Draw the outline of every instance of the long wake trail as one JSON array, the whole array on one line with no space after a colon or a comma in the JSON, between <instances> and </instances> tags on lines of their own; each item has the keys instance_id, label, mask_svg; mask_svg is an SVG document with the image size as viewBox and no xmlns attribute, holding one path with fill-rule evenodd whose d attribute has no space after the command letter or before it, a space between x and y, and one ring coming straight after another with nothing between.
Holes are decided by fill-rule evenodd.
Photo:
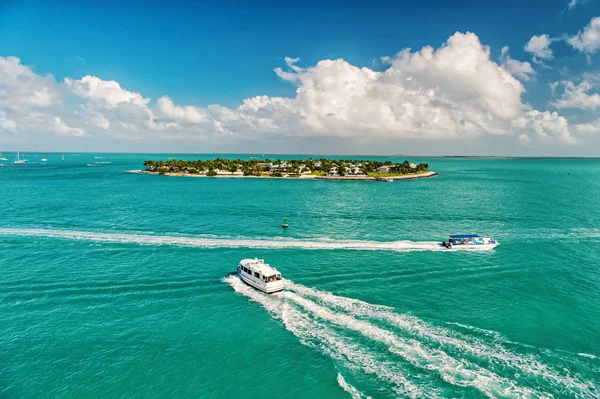
<instances>
[{"instance_id":1,"label":"long wake trail","mask_svg":"<svg viewBox=\"0 0 600 399\"><path fill-rule=\"evenodd\" d=\"M156 235L144 234L109 233L55 229L0 228L0 236L43 237L70 240L112 243L132 243L142 245L164 245L207 248L240 248L328 250L342 249L349 250L390 251L404 252L413 251L449 251L435 242L397 241L384 242L372 241L319 239L315 240L279 237L259 238L232 237L196 236ZM454 250L480 251L490 249L483 246L470 246L466 247L458 247Z\"/></svg>"},{"instance_id":2,"label":"long wake trail","mask_svg":"<svg viewBox=\"0 0 600 399\"><path fill-rule=\"evenodd\" d=\"M344 369L343 374L352 373L356 381L369 385L368 379L373 379L390 391L389 397L448 397L465 396L469 390L475 390L488 397L529 398L577 397L599 397L600 393L593 380L589 381L563 364L555 369L546 363L538 354L518 352L498 335L481 337L434 325L414 316L397 313L391 308L335 295L285 280L285 290L281 293L269 296L249 287L236 276L229 276L225 280L239 293L260 304L275 318L281 320L286 328L299 338L302 343L318 349ZM360 384L348 385L343 378L338 377L338 383L353 397L366 397ZM568 361L577 363L581 357L576 356Z\"/></svg>"}]
</instances>

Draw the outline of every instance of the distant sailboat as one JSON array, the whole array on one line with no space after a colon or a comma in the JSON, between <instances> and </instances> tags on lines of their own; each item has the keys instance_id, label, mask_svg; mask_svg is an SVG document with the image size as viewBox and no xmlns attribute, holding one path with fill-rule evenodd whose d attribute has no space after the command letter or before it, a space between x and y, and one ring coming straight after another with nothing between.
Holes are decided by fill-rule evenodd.
<instances>
[{"instance_id":1,"label":"distant sailboat","mask_svg":"<svg viewBox=\"0 0 600 399\"><path fill-rule=\"evenodd\" d=\"M61 159L62 159L63 162L64 160L64 156L63 154Z\"/></svg>"},{"instance_id":2,"label":"distant sailboat","mask_svg":"<svg viewBox=\"0 0 600 399\"><path fill-rule=\"evenodd\" d=\"M15 159L13 163L16 164L20 164L25 163L28 161L25 159L20 159L19 154L19 152L18 151Z\"/></svg>"},{"instance_id":3,"label":"distant sailboat","mask_svg":"<svg viewBox=\"0 0 600 399\"><path fill-rule=\"evenodd\" d=\"M2 152L0 152L0 161L4 161L8 159L2 156Z\"/></svg>"}]
</instances>

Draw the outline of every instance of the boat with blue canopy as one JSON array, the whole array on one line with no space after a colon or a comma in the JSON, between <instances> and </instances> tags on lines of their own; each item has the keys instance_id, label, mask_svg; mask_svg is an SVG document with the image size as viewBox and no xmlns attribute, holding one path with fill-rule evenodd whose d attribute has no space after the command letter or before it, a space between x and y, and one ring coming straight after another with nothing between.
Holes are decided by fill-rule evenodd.
<instances>
[{"instance_id":1,"label":"boat with blue canopy","mask_svg":"<svg viewBox=\"0 0 600 399\"><path fill-rule=\"evenodd\" d=\"M450 235L448 241L442 242L440 245L448 249L468 248L487 249L491 249L499 244L495 239L491 238L483 237L477 234L457 234L453 235Z\"/></svg>"}]
</instances>

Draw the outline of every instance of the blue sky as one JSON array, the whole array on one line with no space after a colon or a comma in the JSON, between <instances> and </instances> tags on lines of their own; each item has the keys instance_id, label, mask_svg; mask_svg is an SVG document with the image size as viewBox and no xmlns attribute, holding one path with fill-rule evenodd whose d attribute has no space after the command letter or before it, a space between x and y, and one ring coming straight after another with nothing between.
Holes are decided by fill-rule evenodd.
<instances>
[{"instance_id":1,"label":"blue sky","mask_svg":"<svg viewBox=\"0 0 600 399\"><path fill-rule=\"evenodd\" d=\"M416 49L428 44L439 45L456 31L474 31L499 57L502 46L508 45L515 58L526 58L523 46L532 35L543 32L558 36L565 32L575 32L589 21L592 8L600 15L600 3L583 5L568 13L560 13L565 7L565 0L484 2L470 1L327 2L316 1L282 4L278 2L181 2L115 1L95 2L7 1L0 11L0 55L18 55L26 65L34 65L37 72L54 74L57 78L72 77L89 74L120 82L123 86L155 98L167 92L174 100L207 105L214 103L235 106L243 99L257 94L289 95L294 89L281 82L271 70L283 63L283 56L300 57L304 64L311 65L323 59L343 58L355 65L372 66L373 60L385 55L391 55L406 47Z\"/></svg>"},{"instance_id":2,"label":"blue sky","mask_svg":"<svg viewBox=\"0 0 600 399\"><path fill-rule=\"evenodd\" d=\"M354 66L383 72L390 66L380 60L384 56L393 56L406 47L415 52L428 45L438 50L456 32L473 32L482 45L490 48L490 60L499 64L502 47L509 46L511 59L530 63L535 72L535 77L521 80L524 90L521 94L522 103L542 112L553 112L550 83L567 80L579 85L584 73L598 73L598 53L587 54L577 51L563 39L552 43L553 58L541 64L532 63L532 54L524 49L532 36L546 34L551 38L570 37L583 30L593 18L600 15L600 0L578 1L571 10L566 1L466 1L333 2L313 1L288 3L274 2L165 2L139 1L124 2L26 1L3 1L0 5L0 57L19 57L21 64L40 76L51 74L59 86L66 78L76 80L88 75L107 81L114 81L131 93L139 93L153 104L162 96L168 96L175 105L205 108L212 104L235 109L246 99L261 95L293 99L299 82L286 81L272 71L277 67L286 68L285 56L301 59L294 64L306 72L322 60L342 59ZM593 123L600 108L570 109L560 112L579 124ZM30 138L3 135L0 129L0 144L27 143ZM66 108L81 105L81 99L64 96L59 99ZM103 141L107 149L120 146L116 131ZM323 136L330 137L344 136L330 126ZM124 147L145 150L143 143L128 142ZM183 150L194 139L190 137L181 140ZM235 149L237 144L228 137L227 149ZM274 149L287 150L283 138ZM275 134L260 138L271 144ZM295 143L292 131L283 135ZM89 135L83 123L80 136ZM94 140L100 140L100 134L93 132ZM595 85L587 92L594 95ZM411 132L408 142L416 139ZM7 118L16 111L6 111ZM61 124L67 120L66 115L61 117ZM560 151L560 146L547 151Z\"/></svg>"}]
</instances>

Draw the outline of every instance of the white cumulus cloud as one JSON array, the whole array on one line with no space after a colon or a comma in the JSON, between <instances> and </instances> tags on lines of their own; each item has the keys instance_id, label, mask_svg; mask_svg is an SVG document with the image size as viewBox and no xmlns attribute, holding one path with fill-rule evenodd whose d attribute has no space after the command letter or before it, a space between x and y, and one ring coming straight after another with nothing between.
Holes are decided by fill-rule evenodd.
<instances>
[{"instance_id":1,"label":"white cumulus cloud","mask_svg":"<svg viewBox=\"0 0 600 399\"><path fill-rule=\"evenodd\" d=\"M205 111L199 107L187 106L182 107L175 105L169 96L163 96L157 100L157 108L165 117L185 122L200 124L208 121L208 117Z\"/></svg>"},{"instance_id":2,"label":"white cumulus cloud","mask_svg":"<svg viewBox=\"0 0 600 399\"><path fill-rule=\"evenodd\" d=\"M594 17L584 29L568 39L567 42L575 49L586 54L588 56L596 53L600 48L600 17Z\"/></svg>"},{"instance_id":3,"label":"white cumulus cloud","mask_svg":"<svg viewBox=\"0 0 600 399\"><path fill-rule=\"evenodd\" d=\"M592 134L596 134L600 133L600 119L590 123L585 123L573 125L575 129L578 133L591 135Z\"/></svg>"},{"instance_id":4,"label":"white cumulus cloud","mask_svg":"<svg viewBox=\"0 0 600 399\"><path fill-rule=\"evenodd\" d=\"M549 60L553 58L553 54L551 49L549 47L553 40L546 34L532 36L525 46L524 50L530 53L534 56L534 62L542 62L539 60Z\"/></svg>"},{"instance_id":5,"label":"white cumulus cloud","mask_svg":"<svg viewBox=\"0 0 600 399\"><path fill-rule=\"evenodd\" d=\"M65 79L66 86L74 93L81 97L96 101L101 101L108 107L115 107L119 104L124 103L131 103L140 106L144 106L151 100L143 98L139 93L131 92L122 88L118 82L114 81L106 81L94 76L88 75L79 80L75 80L68 78Z\"/></svg>"},{"instance_id":6,"label":"white cumulus cloud","mask_svg":"<svg viewBox=\"0 0 600 399\"><path fill-rule=\"evenodd\" d=\"M511 73L490 59L490 49L482 44L474 33L456 33L438 50L428 46L415 53L407 49L387 59L390 68L382 72L356 67L341 59L320 61L316 66L304 69L295 66L283 75L288 80L297 84L296 97L292 99L261 98L260 103L246 109L254 114L262 113L288 118L288 124L305 125L311 128L305 134L330 134L334 131L338 136L395 137L426 139L472 137L488 134L511 135L515 133L511 124L512 119L526 114L527 106L520 100L525 88Z\"/></svg>"},{"instance_id":7,"label":"white cumulus cloud","mask_svg":"<svg viewBox=\"0 0 600 399\"><path fill-rule=\"evenodd\" d=\"M561 81L552 83L551 86L554 92L556 92L562 88L562 92L560 98L551 103L551 104L557 108L571 108L589 110L600 108L600 94L590 92L599 86L593 80L592 75L584 75L583 79L578 85L572 81Z\"/></svg>"},{"instance_id":8,"label":"white cumulus cloud","mask_svg":"<svg viewBox=\"0 0 600 399\"><path fill-rule=\"evenodd\" d=\"M577 140L570 134L568 123L567 119L554 112L531 110L526 113L522 116L513 121L513 126L519 130L525 132L527 138L526 142L530 143L532 137L547 141L557 141L568 144L575 144ZM523 136L519 138L523 141Z\"/></svg>"},{"instance_id":9,"label":"white cumulus cloud","mask_svg":"<svg viewBox=\"0 0 600 399\"><path fill-rule=\"evenodd\" d=\"M527 81L533 78L536 73L529 62L522 62L511 58L509 52L509 48L510 47L506 46L502 48L500 60L502 67L510 73L520 79Z\"/></svg>"},{"instance_id":10,"label":"white cumulus cloud","mask_svg":"<svg viewBox=\"0 0 600 399\"><path fill-rule=\"evenodd\" d=\"M79 128L71 127L67 125L62 121L60 117L56 116L51 124L52 129L59 135L68 136L82 136L85 134L83 130Z\"/></svg>"},{"instance_id":11,"label":"white cumulus cloud","mask_svg":"<svg viewBox=\"0 0 600 399\"><path fill-rule=\"evenodd\" d=\"M0 57L0 109L9 110L16 113L23 112L33 109L43 108L60 102L63 94L59 84L57 84L52 76L41 76L37 74L29 67L22 65L20 59L16 57Z\"/></svg>"}]
</instances>

